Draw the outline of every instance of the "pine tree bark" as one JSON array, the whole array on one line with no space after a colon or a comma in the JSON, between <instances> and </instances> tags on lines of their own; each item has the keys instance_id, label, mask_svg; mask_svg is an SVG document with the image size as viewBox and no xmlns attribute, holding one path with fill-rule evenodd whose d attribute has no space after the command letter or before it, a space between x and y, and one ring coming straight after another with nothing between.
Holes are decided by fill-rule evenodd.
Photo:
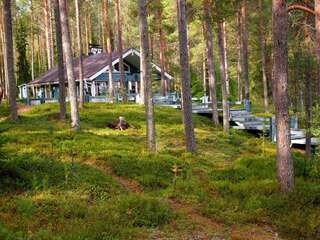
<instances>
[{"instance_id":1,"label":"pine tree bark","mask_svg":"<svg viewBox=\"0 0 320 240\"><path fill-rule=\"evenodd\" d=\"M88 30L89 32L88 27L88 15L86 11L85 18L85 47L87 55L89 54L89 34ZM87 12L87 8L86 6L86 10Z\"/></svg>"},{"instance_id":2,"label":"pine tree bark","mask_svg":"<svg viewBox=\"0 0 320 240\"><path fill-rule=\"evenodd\" d=\"M266 49L265 30L265 24L263 10L264 10L263 5L263 0L259 0L259 26L260 42L260 46L262 65L262 74L263 84L264 100L264 104L265 112L267 112L269 111L269 107L268 88L267 75L266 56Z\"/></svg>"},{"instance_id":3,"label":"pine tree bark","mask_svg":"<svg viewBox=\"0 0 320 240\"><path fill-rule=\"evenodd\" d=\"M312 147L311 143L312 133L311 131L312 123L312 75L311 77L312 70L311 55L307 53L305 61L306 65L305 70L305 102L306 126L306 144L305 148L306 154L306 159L311 161L312 157Z\"/></svg>"},{"instance_id":4,"label":"pine tree bark","mask_svg":"<svg viewBox=\"0 0 320 240\"><path fill-rule=\"evenodd\" d=\"M11 0L5 0L3 1L4 17L4 30L6 47L5 48L5 54L6 60L5 58L6 65L5 63L6 71L6 76L8 84L8 90L10 109L11 115L11 119L12 121L16 121L18 120L18 116L16 100L16 82L14 72L14 60L13 39L12 20L11 3L12 5Z\"/></svg>"},{"instance_id":5,"label":"pine tree bark","mask_svg":"<svg viewBox=\"0 0 320 240\"><path fill-rule=\"evenodd\" d=\"M88 33L89 45L94 42L93 35L94 35L93 33L92 18L91 12L88 13ZM89 6L88 8L88 12L89 11L91 10Z\"/></svg>"},{"instance_id":6,"label":"pine tree bark","mask_svg":"<svg viewBox=\"0 0 320 240\"><path fill-rule=\"evenodd\" d=\"M74 130L79 130L80 128L80 124L78 106L77 96L76 85L74 74L74 70L71 40L67 11L67 0L59 0L59 5L61 25L63 45L64 59L65 57L67 75L68 81L69 99L71 108L71 121L72 121L71 125Z\"/></svg>"},{"instance_id":7,"label":"pine tree bark","mask_svg":"<svg viewBox=\"0 0 320 240\"><path fill-rule=\"evenodd\" d=\"M225 51L224 54L225 69L226 79L226 87L227 95L229 98L230 94L230 90L229 73L228 56L228 51L227 34L227 23L224 19L222 27L223 35L223 43Z\"/></svg>"},{"instance_id":8,"label":"pine tree bark","mask_svg":"<svg viewBox=\"0 0 320 240\"><path fill-rule=\"evenodd\" d=\"M84 107L84 101L85 103L84 94L84 75L83 56L82 39L81 22L80 11L79 0L75 0L76 19L77 37L77 44L79 55L79 107L82 108Z\"/></svg>"},{"instance_id":9,"label":"pine tree bark","mask_svg":"<svg viewBox=\"0 0 320 240\"><path fill-rule=\"evenodd\" d=\"M190 69L189 63L188 42L187 28L186 11L186 0L177 0L177 7L179 39L180 59L182 83L182 98L183 116L185 132L186 141L186 145L187 151L192 152L196 152L196 145L194 129L193 121L192 116L192 105L191 92Z\"/></svg>"},{"instance_id":10,"label":"pine tree bark","mask_svg":"<svg viewBox=\"0 0 320 240\"><path fill-rule=\"evenodd\" d=\"M162 96L167 96L168 90L168 84L167 80L165 76L166 68L166 59L165 52L166 48L165 35L163 27L163 15L161 7L159 6L157 10L157 14L159 23L159 30L160 50L160 56L161 76L161 92ZM158 4L161 5L161 0L158 0Z\"/></svg>"},{"instance_id":11,"label":"pine tree bark","mask_svg":"<svg viewBox=\"0 0 320 240\"><path fill-rule=\"evenodd\" d=\"M223 21L218 23L218 42L220 53L220 59L221 79L222 98L223 114L223 123L224 131L225 133L229 133L230 124L229 123L229 106L228 101L227 80L227 70L226 55L226 51L224 41L225 37L224 25L225 23Z\"/></svg>"},{"instance_id":12,"label":"pine tree bark","mask_svg":"<svg viewBox=\"0 0 320 240\"><path fill-rule=\"evenodd\" d=\"M34 26L33 28L34 20L34 11L33 0L30 0L31 21L30 25L31 39L31 76L33 81L35 77L34 66L35 52L34 47L35 49L34 38Z\"/></svg>"},{"instance_id":13,"label":"pine tree bark","mask_svg":"<svg viewBox=\"0 0 320 240\"><path fill-rule=\"evenodd\" d=\"M311 63L312 56L312 52L308 45L309 45L309 36L310 34L308 26L308 20L309 14L305 13L304 20L304 34L306 46L306 53L305 64L306 62L305 71L305 113L306 135L306 144L305 148L306 154L306 159L310 161L312 158L312 147L311 142L312 134L311 130L312 124L312 103L313 99L312 94L313 94L312 87L312 61ZM309 4L309 0L304 0L304 2L307 6Z\"/></svg>"},{"instance_id":14,"label":"pine tree bark","mask_svg":"<svg viewBox=\"0 0 320 240\"><path fill-rule=\"evenodd\" d=\"M58 61L58 67L59 87L59 100L60 112L59 114L60 120L66 120L66 92L64 70L65 72L64 63L63 52L62 33L60 15L59 4L59 0L52 0L52 5L54 9L55 20L56 38L57 49Z\"/></svg>"},{"instance_id":15,"label":"pine tree bark","mask_svg":"<svg viewBox=\"0 0 320 240\"><path fill-rule=\"evenodd\" d=\"M241 18L241 13L240 6L237 13L237 54L237 74L238 92L238 99L241 103L243 100L243 82L242 65L243 67L242 61L243 57L242 56L242 46L241 42L242 36L242 31L241 26L242 26L241 22L242 16Z\"/></svg>"},{"instance_id":16,"label":"pine tree bark","mask_svg":"<svg viewBox=\"0 0 320 240\"><path fill-rule=\"evenodd\" d=\"M315 43L316 49L317 67L317 86L318 96L320 99L320 0L315 0L315 20L316 38Z\"/></svg>"},{"instance_id":17,"label":"pine tree bark","mask_svg":"<svg viewBox=\"0 0 320 240\"><path fill-rule=\"evenodd\" d=\"M122 32L121 9L121 5L120 0L115 0L115 5L116 3L115 10L116 17L117 31L117 41L118 47L119 61L120 81L120 90L123 104L127 102L127 96L125 80L125 75L123 59L123 51L122 36Z\"/></svg>"},{"instance_id":18,"label":"pine tree bark","mask_svg":"<svg viewBox=\"0 0 320 240\"><path fill-rule=\"evenodd\" d=\"M3 97L3 95L5 87L5 75L3 74L4 72L4 65L3 61L4 63L2 48L2 44L3 44L1 40L2 40L0 35L0 45L1 43L0 50L0 104L1 104ZM0 21L0 29L2 32L2 27L1 20Z\"/></svg>"},{"instance_id":19,"label":"pine tree bark","mask_svg":"<svg viewBox=\"0 0 320 240\"><path fill-rule=\"evenodd\" d=\"M139 20L141 51L141 63L142 77L144 80L145 86L144 90L145 94L145 101L146 121L147 137L148 147L150 151L155 152L156 150L156 135L155 124L154 109L152 97L152 92L151 69L151 60L149 43L148 38L148 32L147 9L147 0L139 0Z\"/></svg>"},{"instance_id":20,"label":"pine tree bark","mask_svg":"<svg viewBox=\"0 0 320 240\"><path fill-rule=\"evenodd\" d=\"M105 44L106 44L105 48L107 52L109 70L108 74L109 78L108 85L108 92L109 98L112 102L113 101L114 95L114 88L113 73L112 56L112 52L111 33L110 23L109 10L109 0L104 0L104 14L105 40Z\"/></svg>"},{"instance_id":21,"label":"pine tree bark","mask_svg":"<svg viewBox=\"0 0 320 240\"><path fill-rule=\"evenodd\" d=\"M48 69L50 69L52 68L54 63L53 60L53 45L52 47L53 42L52 37L52 33L51 28L52 30L51 23L51 13L49 0L44 0L44 7L45 25L45 29L46 43L47 59L47 63Z\"/></svg>"},{"instance_id":22,"label":"pine tree bark","mask_svg":"<svg viewBox=\"0 0 320 240\"><path fill-rule=\"evenodd\" d=\"M145 103L145 93L144 88L145 90L145 84L144 79L140 73L140 95L139 104L144 105ZM142 64L142 59L140 56L140 66L142 66L143 62ZM142 46L140 46L140 55L142 51Z\"/></svg>"},{"instance_id":23,"label":"pine tree bark","mask_svg":"<svg viewBox=\"0 0 320 240\"><path fill-rule=\"evenodd\" d=\"M294 175L293 162L291 157L290 140L289 108L288 91L288 21L287 4L285 0L273 0L272 4L273 22L273 66L272 70L273 80L273 89L276 117L277 157L277 172L280 189L284 192L291 192L294 188Z\"/></svg>"},{"instance_id":24,"label":"pine tree bark","mask_svg":"<svg viewBox=\"0 0 320 240\"><path fill-rule=\"evenodd\" d=\"M203 90L204 96L207 96L207 73L206 58L206 49L204 49L202 60L202 64L203 80Z\"/></svg>"},{"instance_id":25,"label":"pine tree bark","mask_svg":"<svg viewBox=\"0 0 320 240\"><path fill-rule=\"evenodd\" d=\"M3 26L3 7L4 6L0 5L0 100L1 98L0 103L1 105L1 100L4 98L6 86L5 67L4 61L5 63L4 54L4 46L3 31L4 33Z\"/></svg>"},{"instance_id":26,"label":"pine tree bark","mask_svg":"<svg viewBox=\"0 0 320 240\"><path fill-rule=\"evenodd\" d=\"M154 58L154 36L153 32L149 32L149 38L150 46L151 60L155 59Z\"/></svg>"},{"instance_id":27,"label":"pine tree bark","mask_svg":"<svg viewBox=\"0 0 320 240\"><path fill-rule=\"evenodd\" d=\"M241 3L241 9L240 7L241 15L241 27L242 35L241 33L242 42L241 40L242 46L241 45L242 51L242 70L243 78L245 85L245 98L246 100L250 100L250 87L249 74L248 55L248 38L247 21L246 4L246 0L242 0Z\"/></svg>"},{"instance_id":28,"label":"pine tree bark","mask_svg":"<svg viewBox=\"0 0 320 240\"><path fill-rule=\"evenodd\" d=\"M104 29L105 31L104 24L104 1L102 1L101 4L101 10L102 8L101 15L101 20L99 25L100 35L99 33L100 39L100 44L102 47L103 49L106 40L105 39L105 33Z\"/></svg>"},{"instance_id":29,"label":"pine tree bark","mask_svg":"<svg viewBox=\"0 0 320 240\"><path fill-rule=\"evenodd\" d=\"M211 9L210 0L203 0L204 14L205 36L207 60L208 73L209 81L209 92L211 101L212 113L212 120L214 125L217 126L219 125L219 120L217 104L216 88L215 67L214 59L213 40L213 34L211 20L212 22L212 14Z\"/></svg>"}]
</instances>

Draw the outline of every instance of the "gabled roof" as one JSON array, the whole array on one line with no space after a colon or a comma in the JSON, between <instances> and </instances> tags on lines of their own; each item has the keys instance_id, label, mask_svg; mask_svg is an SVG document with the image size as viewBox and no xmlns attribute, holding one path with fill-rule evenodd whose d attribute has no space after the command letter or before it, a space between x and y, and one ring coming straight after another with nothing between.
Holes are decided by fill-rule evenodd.
<instances>
[{"instance_id":1,"label":"gabled roof","mask_svg":"<svg viewBox=\"0 0 320 240\"><path fill-rule=\"evenodd\" d=\"M129 49L123 53L123 59L125 59L132 62L129 62L134 65L138 68L140 67L140 51L137 50L133 48ZM107 64L105 67L90 77L90 81L94 79L103 73L109 70L109 66ZM152 67L156 69L159 73L161 72L161 68L156 64L152 62ZM173 78L168 72L165 72L165 77L170 80L174 79ZM113 65L114 65L119 62L119 58L118 57L114 60L113 61ZM138 63L137 61L138 59Z\"/></svg>"},{"instance_id":2,"label":"gabled roof","mask_svg":"<svg viewBox=\"0 0 320 240\"><path fill-rule=\"evenodd\" d=\"M91 80L98 76L109 69L107 62L108 58L107 54L104 52L99 54L88 56L83 58L84 74L84 79ZM56 84L59 82L58 77L58 67L56 66L38 78L27 84L30 85L37 85ZM140 57L140 53L137 49L130 48L123 51L123 58L125 58L131 54L135 54L136 56ZM79 57L74 60L74 72L75 76L79 76ZM119 56L118 52L113 52L112 57L113 66L119 61ZM174 79L170 74L166 73L166 77L169 79ZM152 65L158 70L156 71L161 71L160 67L154 64ZM66 71L65 72L65 82L67 80Z\"/></svg>"},{"instance_id":3,"label":"gabled roof","mask_svg":"<svg viewBox=\"0 0 320 240\"><path fill-rule=\"evenodd\" d=\"M84 57L83 61L84 71L84 79L88 79L97 72L98 72L102 69L107 65L107 54L105 52L98 54L85 57ZM59 82L58 77L58 68L59 67L55 66L43 75L29 83L27 84L30 85L41 85L48 84L57 83ZM79 58L75 58L77 59L74 59L74 72L75 76L79 76ZM119 54L117 52L113 52L112 60L114 61L115 60L119 58ZM130 49L124 50L124 54L130 51ZM65 70L65 81L67 79L66 72Z\"/></svg>"}]
</instances>

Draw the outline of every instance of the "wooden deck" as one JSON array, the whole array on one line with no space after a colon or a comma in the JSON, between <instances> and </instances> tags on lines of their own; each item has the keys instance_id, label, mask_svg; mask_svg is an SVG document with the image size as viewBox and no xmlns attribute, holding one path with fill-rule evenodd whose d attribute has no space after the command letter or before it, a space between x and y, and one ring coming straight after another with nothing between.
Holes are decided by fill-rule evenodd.
<instances>
[{"instance_id":1,"label":"wooden deck","mask_svg":"<svg viewBox=\"0 0 320 240\"><path fill-rule=\"evenodd\" d=\"M276 143L276 133L275 135L276 130L274 118L270 118L258 117L251 113L243 109L241 110L230 110L230 119L231 127L235 129L260 133L263 133L269 135L272 141ZM306 134L304 129L299 129L296 122L292 120L291 127L291 145L299 145L301 146L306 144ZM208 103L194 103L192 107L193 107L193 114L200 114L204 115L206 114L210 115L212 113L212 109ZM166 104L161 106L173 107L181 110L181 104ZM320 145L320 139L316 138L312 138L311 141L313 146ZM222 109L218 109L218 112L222 112Z\"/></svg>"},{"instance_id":2,"label":"wooden deck","mask_svg":"<svg viewBox=\"0 0 320 240\"><path fill-rule=\"evenodd\" d=\"M272 141L276 142L276 128L274 118L266 118L258 117L244 110L239 111L230 111L230 121L235 123L234 129L259 131L264 132L269 134L272 140ZM304 129L299 129L295 121L292 121L291 126L291 144L298 145L306 145L306 134ZM312 145L320 145L320 140L316 138L312 138L311 141Z\"/></svg>"}]
</instances>

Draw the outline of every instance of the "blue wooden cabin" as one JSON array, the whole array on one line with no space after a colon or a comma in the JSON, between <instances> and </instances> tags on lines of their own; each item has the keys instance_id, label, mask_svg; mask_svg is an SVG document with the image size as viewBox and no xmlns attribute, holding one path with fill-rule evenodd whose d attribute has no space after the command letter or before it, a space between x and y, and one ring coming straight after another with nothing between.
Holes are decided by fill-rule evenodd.
<instances>
[{"instance_id":1,"label":"blue wooden cabin","mask_svg":"<svg viewBox=\"0 0 320 240\"><path fill-rule=\"evenodd\" d=\"M84 78L85 94L87 101L107 101L107 95L109 75L109 68L107 62L108 58L106 53L103 52L85 57L83 62L84 68ZM30 83L19 86L20 90L20 98L25 99L32 100L36 103L51 102L57 101L59 97L59 87L58 70L56 66L44 74ZM131 48L124 51L122 55L124 61L125 75L125 81L129 101L135 101L141 90L140 87L140 52L133 48ZM114 89L116 98L119 99L120 76L119 67L119 54L115 51L112 55L113 75L115 89ZM152 63L153 74L152 77L154 81L160 80L161 69L157 64ZM75 76L79 76L79 69L78 65L79 59L74 59L74 70ZM166 71L165 76L169 84L174 78ZM79 97L79 81L77 78L77 92ZM68 87L67 80L65 80L66 83L66 87ZM67 78L65 72L65 79Z\"/></svg>"}]
</instances>

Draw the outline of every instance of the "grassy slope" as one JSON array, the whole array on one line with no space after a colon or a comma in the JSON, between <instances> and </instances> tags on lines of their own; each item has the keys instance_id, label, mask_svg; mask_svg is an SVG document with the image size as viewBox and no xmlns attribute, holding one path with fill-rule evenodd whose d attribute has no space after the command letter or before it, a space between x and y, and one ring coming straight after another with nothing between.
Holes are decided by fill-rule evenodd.
<instances>
[{"instance_id":1,"label":"grassy slope","mask_svg":"<svg viewBox=\"0 0 320 240\"><path fill-rule=\"evenodd\" d=\"M42 105L25 112L18 123L12 124L5 120L0 120L1 151L0 176L0 239L14 239L20 237L35 239L154 239L169 237L176 239L186 239L191 236L203 239L216 237L230 239L270 239L274 231L278 231L283 238L294 239L300 238L309 239L319 238L320 227L320 166L316 160L313 164L305 164L299 153L295 153L296 176L297 190L288 196L282 196L278 191L276 181L276 169L274 147L267 140L259 139L237 132L232 132L230 137L224 136L220 130L210 127L209 119L195 116L199 153L195 155L185 153L181 112L171 109L157 109L156 116L159 154L155 155L149 154L145 148L143 108L135 105L120 105L90 104L81 113L82 132L76 133L70 132L69 125L56 121L58 109L57 105ZM123 132L107 129L106 125L118 117L123 115L136 128ZM175 179L172 169L177 164L180 173Z\"/></svg>"}]
</instances>

